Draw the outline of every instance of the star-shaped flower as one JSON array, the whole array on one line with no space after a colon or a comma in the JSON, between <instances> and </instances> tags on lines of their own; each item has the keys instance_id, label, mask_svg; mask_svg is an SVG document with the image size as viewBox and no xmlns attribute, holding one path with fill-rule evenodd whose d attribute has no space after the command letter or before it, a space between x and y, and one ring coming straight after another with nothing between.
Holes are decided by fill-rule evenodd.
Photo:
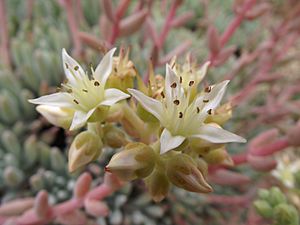
<instances>
[{"instance_id":1,"label":"star-shaped flower","mask_svg":"<svg viewBox=\"0 0 300 225\"><path fill-rule=\"evenodd\" d=\"M31 103L74 110L74 114L70 128L72 130L79 128L85 125L88 120L94 115L98 114L96 120L100 120L99 115L101 115L101 111L105 111L105 108L112 105L121 100L128 98L129 95L115 88L105 89L105 85L108 78L112 71L113 57L116 48L114 48L105 55L95 70L92 71L92 78L91 80L81 67L72 57L68 55L64 48L62 51L62 56L64 69L67 80L67 82L62 85L62 89L60 92L40 97L35 99L29 100Z\"/></svg>"},{"instance_id":2,"label":"star-shaped flower","mask_svg":"<svg viewBox=\"0 0 300 225\"><path fill-rule=\"evenodd\" d=\"M190 97L190 92L185 93L185 92L182 86L182 81L179 76L176 75L169 65L167 65L166 70L165 89L161 94L163 98L161 101L149 97L137 90L131 89L128 90L146 110L155 116L160 122L163 128L164 128L160 136L160 153L163 154L179 146L188 138L195 138L204 140L213 143L243 142L247 141L241 137L212 124L205 124L204 122L207 116L211 114L214 109L219 105L224 94L229 81L225 81L205 89L205 94L197 96L192 102L189 101ZM192 87L195 83L193 80L189 81L189 86Z\"/></svg>"}]
</instances>

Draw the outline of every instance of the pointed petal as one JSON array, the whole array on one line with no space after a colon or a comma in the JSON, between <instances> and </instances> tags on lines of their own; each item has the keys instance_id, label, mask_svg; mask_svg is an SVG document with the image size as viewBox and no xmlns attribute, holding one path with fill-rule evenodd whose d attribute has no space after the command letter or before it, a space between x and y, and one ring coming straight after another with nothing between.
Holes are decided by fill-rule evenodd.
<instances>
[{"instance_id":1,"label":"pointed petal","mask_svg":"<svg viewBox=\"0 0 300 225\"><path fill-rule=\"evenodd\" d=\"M199 128L198 132L199 133L191 136L192 137L199 138L203 139L212 143L219 143L238 142L245 143L246 141L245 139L239 136L221 128L216 127L212 125L203 125Z\"/></svg>"},{"instance_id":2,"label":"pointed petal","mask_svg":"<svg viewBox=\"0 0 300 225\"><path fill-rule=\"evenodd\" d=\"M160 139L160 154L163 154L177 147L181 144L182 144L185 139L185 137L181 136L172 136L172 134L165 128L162 133Z\"/></svg>"},{"instance_id":3,"label":"pointed petal","mask_svg":"<svg viewBox=\"0 0 300 225\"><path fill-rule=\"evenodd\" d=\"M163 121L164 115L164 111L163 106L161 102L155 99L151 98L147 96L141 92L134 89L127 89L130 94L135 98L137 99L137 100L145 109L146 110L155 116L158 120Z\"/></svg>"},{"instance_id":4,"label":"pointed petal","mask_svg":"<svg viewBox=\"0 0 300 225\"><path fill-rule=\"evenodd\" d=\"M113 62L113 55L116 50L116 48L114 48L109 51L109 52L105 54L101 61L98 65L94 73L95 80L96 79L100 81L100 83L101 83L105 86L106 81L110 74L112 70Z\"/></svg>"},{"instance_id":5,"label":"pointed petal","mask_svg":"<svg viewBox=\"0 0 300 225\"><path fill-rule=\"evenodd\" d=\"M121 100L125 99L130 97L131 96L117 89L113 88L110 89L106 89L104 94L105 96L105 100L101 102L100 106L101 105L103 105L110 106Z\"/></svg>"},{"instance_id":6,"label":"pointed petal","mask_svg":"<svg viewBox=\"0 0 300 225\"><path fill-rule=\"evenodd\" d=\"M208 61L203 64L198 72L198 74L197 78L196 78L199 83L202 79L203 81L203 79L207 73L208 68L211 63L212 62Z\"/></svg>"},{"instance_id":7,"label":"pointed petal","mask_svg":"<svg viewBox=\"0 0 300 225\"><path fill-rule=\"evenodd\" d=\"M166 71L165 86L166 98L168 99L172 99L172 94L173 88L176 93L175 95L177 95L177 93L180 89L180 84L179 79L175 73L170 66L171 65L166 64ZM175 84L173 83L177 84L175 86L175 88L170 87Z\"/></svg>"},{"instance_id":8,"label":"pointed petal","mask_svg":"<svg viewBox=\"0 0 300 225\"><path fill-rule=\"evenodd\" d=\"M211 91L203 97L206 99L206 100L210 100L209 101L205 106L203 109L203 111L206 111L210 109L214 109L219 106L220 103L223 97L226 90L226 88L229 82L229 80L226 80L222 82L213 86ZM204 96L200 96L202 97Z\"/></svg>"},{"instance_id":9,"label":"pointed petal","mask_svg":"<svg viewBox=\"0 0 300 225\"><path fill-rule=\"evenodd\" d=\"M79 79L83 79L85 75L85 73L82 68L77 61L72 58L66 51L64 48L62 51L63 66L65 73L66 76L70 84L74 85L78 82L75 80Z\"/></svg>"},{"instance_id":10,"label":"pointed petal","mask_svg":"<svg viewBox=\"0 0 300 225\"><path fill-rule=\"evenodd\" d=\"M91 109L88 113L81 111L76 111L74 114L74 115L71 126L70 125L70 130L74 130L79 128L85 125L90 116L92 115L96 108Z\"/></svg>"},{"instance_id":11,"label":"pointed petal","mask_svg":"<svg viewBox=\"0 0 300 225\"><path fill-rule=\"evenodd\" d=\"M72 101L72 97L69 94L60 92L58 93L51 94L49 95L45 95L35 99L33 99L27 100L31 103L35 104L39 104L53 106L61 107L72 108L74 105Z\"/></svg>"}]
</instances>

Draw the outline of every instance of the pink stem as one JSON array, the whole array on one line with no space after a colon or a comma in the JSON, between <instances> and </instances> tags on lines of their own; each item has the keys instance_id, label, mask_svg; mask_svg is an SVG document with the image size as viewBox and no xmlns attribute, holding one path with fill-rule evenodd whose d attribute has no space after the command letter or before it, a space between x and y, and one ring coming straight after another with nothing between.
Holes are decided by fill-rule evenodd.
<instances>
[{"instance_id":1,"label":"pink stem","mask_svg":"<svg viewBox=\"0 0 300 225\"><path fill-rule=\"evenodd\" d=\"M256 0L248 0L243 6L241 10L235 18L227 28L223 34L222 34L220 42L221 42L221 47L223 47L228 41L232 36L236 30L240 25L244 19L246 12L250 10L256 2Z\"/></svg>"},{"instance_id":2,"label":"pink stem","mask_svg":"<svg viewBox=\"0 0 300 225\"><path fill-rule=\"evenodd\" d=\"M257 147L249 150L252 155L259 156L266 156L271 155L288 147L289 145L288 139L286 138L281 138L267 145L261 147Z\"/></svg>"},{"instance_id":3,"label":"pink stem","mask_svg":"<svg viewBox=\"0 0 300 225\"><path fill-rule=\"evenodd\" d=\"M80 55L82 51L82 47L81 42L79 35L78 25L75 18L72 2L72 0L63 0L63 5L66 11L67 15L67 20L70 31L71 36L73 40L74 48L74 54L76 55Z\"/></svg>"},{"instance_id":4,"label":"pink stem","mask_svg":"<svg viewBox=\"0 0 300 225\"><path fill-rule=\"evenodd\" d=\"M9 47L9 36L7 24L8 24L6 16L5 3L5 1L4 0L0 0L0 29L1 41L0 52L3 59L4 64L8 66L9 68L11 67L11 63Z\"/></svg>"}]
</instances>

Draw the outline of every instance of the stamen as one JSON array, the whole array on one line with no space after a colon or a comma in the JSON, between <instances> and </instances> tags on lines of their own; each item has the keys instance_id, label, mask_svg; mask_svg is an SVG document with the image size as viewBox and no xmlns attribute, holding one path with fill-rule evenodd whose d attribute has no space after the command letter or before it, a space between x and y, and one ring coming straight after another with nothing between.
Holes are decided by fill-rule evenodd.
<instances>
[{"instance_id":1,"label":"stamen","mask_svg":"<svg viewBox=\"0 0 300 225\"><path fill-rule=\"evenodd\" d=\"M180 101L176 99L177 100L175 100L172 102L176 105L179 105L180 103Z\"/></svg>"},{"instance_id":2,"label":"stamen","mask_svg":"<svg viewBox=\"0 0 300 225\"><path fill-rule=\"evenodd\" d=\"M176 88L177 86L176 82L175 82L173 83L172 83L170 87L172 88Z\"/></svg>"},{"instance_id":3,"label":"stamen","mask_svg":"<svg viewBox=\"0 0 300 225\"><path fill-rule=\"evenodd\" d=\"M165 95L163 91L161 93L162 98L165 98Z\"/></svg>"},{"instance_id":4,"label":"stamen","mask_svg":"<svg viewBox=\"0 0 300 225\"><path fill-rule=\"evenodd\" d=\"M212 109L210 109L206 112L210 115L212 114Z\"/></svg>"},{"instance_id":5,"label":"stamen","mask_svg":"<svg viewBox=\"0 0 300 225\"><path fill-rule=\"evenodd\" d=\"M94 84L94 86L99 86L101 84L97 81L95 81Z\"/></svg>"},{"instance_id":6,"label":"stamen","mask_svg":"<svg viewBox=\"0 0 300 225\"><path fill-rule=\"evenodd\" d=\"M181 112L179 112L179 118L182 118L183 117L183 113Z\"/></svg>"},{"instance_id":7,"label":"stamen","mask_svg":"<svg viewBox=\"0 0 300 225\"><path fill-rule=\"evenodd\" d=\"M79 68L79 66L75 66L74 69L76 72Z\"/></svg>"},{"instance_id":8,"label":"stamen","mask_svg":"<svg viewBox=\"0 0 300 225\"><path fill-rule=\"evenodd\" d=\"M76 99L72 100L77 104L79 104L79 103Z\"/></svg>"},{"instance_id":9,"label":"stamen","mask_svg":"<svg viewBox=\"0 0 300 225\"><path fill-rule=\"evenodd\" d=\"M65 63L65 66L68 70L69 67L67 63Z\"/></svg>"},{"instance_id":10,"label":"stamen","mask_svg":"<svg viewBox=\"0 0 300 225\"><path fill-rule=\"evenodd\" d=\"M180 83L182 83L182 77L180 75Z\"/></svg>"},{"instance_id":11,"label":"stamen","mask_svg":"<svg viewBox=\"0 0 300 225\"><path fill-rule=\"evenodd\" d=\"M207 86L206 88L205 86L205 92L207 93L211 92L211 88L212 90L211 86Z\"/></svg>"},{"instance_id":12,"label":"stamen","mask_svg":"<svg viewBox=\"0 0 300 225\"><path fill-rule=\"evenodd\" d=\"M203 103L208 103L210 101L207 99L203 99Z\"/></svg>"},{"instance_id":13,"label":"stamen","mask_svg":"<svg viewBox=\"0 0 300 225\"><path fill-rule=\"evenodd\" d=\"M82 91L88 93L88 90L86 89L82 89Z\"/></svg>"},{"instance_id":14,"label":"stamen","mask_svg":"<svg viewBox=\"0 0 300 225\"><path fill-rule=\"evenodd\" d=\"M195 82L196 81L189 81L189 86L191 87Z\"/></svg>"},{"instance_id":15,"label":"stamen","mask_svg":"<svg viewBox=\"0 0 300 225\"><path fill-rule=\"evenodd\" d=\"M200 109L201 108L197 107L197 113L200 113Z\"/></svg>"}]
</instances>

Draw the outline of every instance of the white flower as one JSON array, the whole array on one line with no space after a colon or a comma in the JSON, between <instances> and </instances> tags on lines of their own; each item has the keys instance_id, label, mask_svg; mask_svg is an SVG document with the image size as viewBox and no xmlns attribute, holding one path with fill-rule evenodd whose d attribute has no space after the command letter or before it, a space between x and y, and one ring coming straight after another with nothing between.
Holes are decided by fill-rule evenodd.
<instances>
[{"instance_id":1,"label":"white flower","mask_svg":"<svg viewBox=\"0 0 300 225\"><path fill-rule=\"evenodd\" d=\"M128 90L146 110L155 116L160 122L164 129L160 137L160 153L163 154L181 145L186 138L197 138L208 141L212 143L243 142L247 141L245 139L212 124L205 124L204 122L206 118L219 104L224 94L227 85L229 81L224 81L206 89L206 93L197 97L189 104L190 92L185 93L181 83L180 77L176 75L174 71L167 64L166 69L165 90L162 94L162 102L144 95L142 92L132 89ZM195 83L192 79L188 84L191 88Z\"/></svg>"},{"instance_id":2,"label":"white flower","mask_svg":"<svg viewBox=\"0 0 300 225\"><path fill-rule=\"evenodd\" d=\"M106 82L112 70L113 56L116 49L114 48L105 55L97 67L95 71L93 69L93 79L90 79L77 62L72 57L68 55L64 48L62 51L62 56L64 69L67 80L67 83L62 84L62 91L57 93L43 96L36 99L28 100L32 103L69 109L75 110L70 129L71 130L79 128L85 125L89 118L98 110L104 107L110 106L121 100L128 98L130 96L119 90L113 88L109 89L105 89Z\"/></svg>"}]
</instances>

